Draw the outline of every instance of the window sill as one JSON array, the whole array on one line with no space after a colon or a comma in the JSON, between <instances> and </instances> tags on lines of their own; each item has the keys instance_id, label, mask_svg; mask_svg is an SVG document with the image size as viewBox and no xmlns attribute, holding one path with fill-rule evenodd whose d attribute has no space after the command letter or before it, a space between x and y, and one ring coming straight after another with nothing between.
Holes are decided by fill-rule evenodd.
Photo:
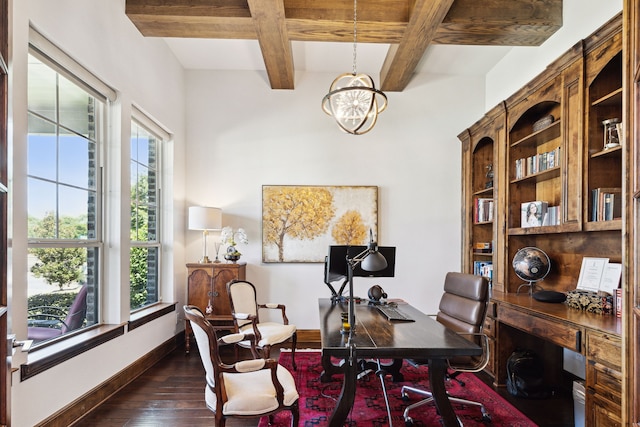
<instances>
[{"instance_id":1,"label":"window sill","mask_svg":"<svg viewBox=\"0 0 640 427\"><path fill-rule=\"evenodd\" d=\"M104 324L89 329L76 335L70 336L64 339L36 349L29 352L26 363L20 365L21 382L44 371L113 339L125 334L125 324ZM131 319L128 323L128 331L150 322L175 310L176 303L165 303L154 305L131 315Z\"/></svg>"},{"instance_id":2,"label":"window sill","mask_svg":"<svg viewBox=\"0 0 640 427\"><path fill-rule=\"evenodd\" d=\"M130 331L174 311L177 303L158 303L131 314L128 324L128 330Z\"/></svg>"}]
</instances>

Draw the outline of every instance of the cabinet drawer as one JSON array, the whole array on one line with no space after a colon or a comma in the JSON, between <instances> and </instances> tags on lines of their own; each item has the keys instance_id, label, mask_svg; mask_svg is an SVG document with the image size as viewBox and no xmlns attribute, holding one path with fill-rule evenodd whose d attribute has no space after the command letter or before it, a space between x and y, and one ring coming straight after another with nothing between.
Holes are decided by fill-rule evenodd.
<instances>
[{"instance_id":1,"label":"cabinet drawer","mask_svg":"<svg viewBox=\"0 0 640 427\"><path fill-rule=\"evenodd\" d=\"M483 333L492 338L496 337L495 336L495 328L496 320L492 318L488 317L486 317L483 326Z\"/></svg>"},{"instance_id":2,"label":"cabinet drawer","mask_svg":"<svg viewBox=\"0 0 640 427\"><path fill-rule=\"evenodd\" d=\"M621 398L622 376L621 372L610 368L602 364L596 362L592 360L588 360L587 364L586 381L586 386L600 396L610 401L620 405Z\"/></svg>"},{"instance_id":3,"label":"cabinet drawer","mask_svg":"<svg viewBox=\"0 0 640 427\"><path fill-rule=\"evenodd\" d=\"M586 397L587 425L597 427L618 427L622 426L622 422L621 417L622 413L620 405L617 405L589 391Z\"/></svg>"},{"instance_id":4,"label":"cabinet drawer","mask_svg":"<svg viewBox=\"0 0 640 427\"><path fill-rule=\"evenodd\" d=\"M567 348L582 354L584 354L582 348L582 329L572 324L562 323L547 319L535 316L530 313L517 310L505 306L501 306L498 315L499 321L503 323L524 331L530 334L538 336L559 346Z\"/></svg>"},{"instance_id":5,"label":"cabinet drawer","mask_svg":"<svg viewBox=\"0 0 640 427\"><path fill-rule=\"evenodd\" d=\"M586 338L586 353L587 359L604 364L618 371L621 371L622 354L621 351L621 339L615 335L596 333L589 331Z\"/></svg>"}]
</instances>

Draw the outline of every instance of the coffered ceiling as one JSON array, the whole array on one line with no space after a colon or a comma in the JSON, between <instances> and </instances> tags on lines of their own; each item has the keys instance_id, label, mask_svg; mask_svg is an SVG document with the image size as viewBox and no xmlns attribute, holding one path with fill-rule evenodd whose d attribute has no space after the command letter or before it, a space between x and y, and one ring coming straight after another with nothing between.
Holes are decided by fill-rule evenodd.
<instances>
[{"instance_id":1,"label":"coffered ceiling","mask_svg":"<svg viewBox=\"0 0 640 427\"><path fill-rule=\"evenodd\" d=\"M353 0L126 0L126 14L144 36L166 38L173 49L197 49L209 40L235 40L253 43L257 41L259 48L237 49L237 54L249 57L260 52L261 57L252 60L264 64L272 89L294 89L295 47L325 49L326 60L330 61L333 55L330 47L333 43L351 47L353 42ZM435 45L480 46L539 46L562 26L562 0L357 0L357 15L358 64L366 53L360 46L364 44L386 49L386 53L379 67L380 86L383 91L403 91L419 66L429 62L428 47ZM202 50L199 54L204 57L211 55L221 55L233 63L233 52ZM496 56L496 50L478 49L479 55ZM183 52L176 52L178 58L188 62L189 55ZM343 72L351 71L351 62L342 64ZM467 54L471 50L458 50L459 54ZM437 68L439 64L431 64L430 69Z\"/></svg>"}]
</instances>

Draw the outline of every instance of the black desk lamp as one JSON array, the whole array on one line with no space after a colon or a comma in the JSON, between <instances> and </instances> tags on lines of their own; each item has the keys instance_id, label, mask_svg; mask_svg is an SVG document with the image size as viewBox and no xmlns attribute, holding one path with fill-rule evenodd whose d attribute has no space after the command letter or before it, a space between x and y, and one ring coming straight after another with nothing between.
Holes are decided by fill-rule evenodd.
<instances>
[{"instance_id":1,"label":"black desk lamp","mask_svg":"<svg viewBox=\"0 0 640 427\"><path fill-rule=\"evenodd\" d=\"M348 318L349 326L349 338L355 332L355 310L353 290L353 276L355 267L360 264L361 268L366 271L379 271L385 269L387 266L387 261L383 255L378 250L378 245L373 239L372 231L370 229L370 241L368 246L365 250L350 259L348 253L346 259L348 266L349 300L348 308L349 308Z\"/></svg>"}]
</instances>

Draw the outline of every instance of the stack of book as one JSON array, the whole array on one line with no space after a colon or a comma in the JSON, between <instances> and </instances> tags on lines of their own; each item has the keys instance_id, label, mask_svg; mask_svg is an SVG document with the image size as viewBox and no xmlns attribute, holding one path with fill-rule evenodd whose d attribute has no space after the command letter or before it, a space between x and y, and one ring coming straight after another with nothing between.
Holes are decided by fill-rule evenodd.
<instances>
[{"instance_id":1,"label":"stack of book","mask_svg":"<svg viewBox=\"0 0 640 427\"><path fill-rule=\"evenodd\" d=\"M473 274L476 275L483 276L488 278L490 283L492 283L493 270L493 266L491 261L474 261L473 268Z\"/></svg>"},{"instance_id":2,"label":"stack of book","mask_svg":"<svg viewBox=\"0 0 640 427\"><path fill-rule=\"evenodd\" d=\"M560 147L559 147L549 152L540 153L529 157L517 159L515 162L515 179L520 179L530 175L536 174L559 166L560 164Z\"/></svg>"},{"instance_id":3,"label":"stack of book","mask_svg":"<svg viewBox=\"0 0 640 427\"><path fill-rule=\"evenodd\" d=\"M474 208L474 222L476 223L489 222L493 221L494 202L493 198L476 198Z\"/></svg>"},{"instance_id":4,"label":"stack of book","mask_svg":"<svg viewBox=\"0 0 640 427\"><path fill-rule=\"evenodd\" d=\"M597 188L592 190L591 221L606 221L621 218L622 214L622 192L620 187L613 187L611 188Z\"/></svg>"},{"instance_id":5,"label":"stack of book","mask_svg":"<svg viewBox=\"0 0 640 427\"><path fill-rule=\"evenodd\" d=\"M492 242L475 242L474 247L474 252L479 253L486 253L488 254L492 252Z\"/></svg>"}]
</instances>

